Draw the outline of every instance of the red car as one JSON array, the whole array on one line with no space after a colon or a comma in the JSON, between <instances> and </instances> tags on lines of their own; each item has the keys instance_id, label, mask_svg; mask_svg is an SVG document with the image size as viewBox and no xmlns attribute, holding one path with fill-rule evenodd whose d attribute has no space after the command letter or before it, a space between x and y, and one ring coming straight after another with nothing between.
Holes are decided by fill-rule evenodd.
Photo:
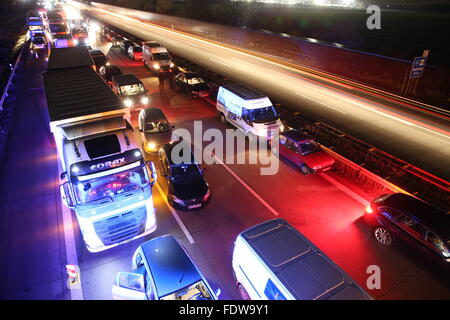
<instances>
[{"instance_id":1,"label":"red car","mask_svg":"<svg viewBox=\"0 0 450 320\"><path fill-rule=\"evenodd\" d=\"M312 137L308 136L297 130L288 130L280 133L279 142L279 154L292 162L299 167L301 172L306 175L310 173L324 172L330 169L335 162L335 159L321 149L319 145Z\"/></svg>"}]
</instances>

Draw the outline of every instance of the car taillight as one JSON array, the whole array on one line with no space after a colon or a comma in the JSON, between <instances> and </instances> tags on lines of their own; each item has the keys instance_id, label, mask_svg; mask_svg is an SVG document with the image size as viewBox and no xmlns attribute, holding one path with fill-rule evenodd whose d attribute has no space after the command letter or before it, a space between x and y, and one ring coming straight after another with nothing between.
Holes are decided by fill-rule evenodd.
<instances>
[{"instance_id":1,"label":"car taillight","mask_svg":"<svg viewBox=\"0 0 450 320\"><path fill-rule=\"evenodd\" d=\"M365 210L367 214L372 214L374 211L371 206L370 203L366 208L366 210Z\"/></svg>"}]
</instances>

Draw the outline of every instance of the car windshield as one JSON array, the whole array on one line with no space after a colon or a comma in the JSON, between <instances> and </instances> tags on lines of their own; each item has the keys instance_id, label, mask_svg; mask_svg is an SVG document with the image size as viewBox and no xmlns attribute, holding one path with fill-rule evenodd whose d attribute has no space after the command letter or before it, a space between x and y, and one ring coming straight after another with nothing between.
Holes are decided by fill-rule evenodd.
<instances>
[{"instance_id":1,"label":"car windshield","mask_svg":"<svg viewBox=\"0 0 450 320\"><path fill-rule=\"evenodd\" d=\"M66 26L57 24L53 25L50 25L50 28L51 32L67 32L67 30Z\"/></svg>"},{"instance_id":2,"label":"car windshield","mask_svg":"<svg viewBox=\"0 0 450 320\"><path fill-rule=\"evenodd\" d=\"M183 181L195 179L197 177L201 176L200 172L197 165L193 163L189 163L191 164L181 164L172 166L172 175L174 179L178 182L182 183Z\"/></svg>"},{"instance_id":3,"label":"car windshield","mask_svg":"<svg viewBox=\"0 0 450 320\"><path fill-rule=\"evenodd\" d=\"M200 77L194 77L190 78L187 78L187 82L189 85L193 85L200 84L206 82Z\"/></svg>"},{"instance_id":4,"label":"car windshield","mask_svg":"<svg viewBox=\"0 0 450 320\"><path fill-rule=\"evenodd\" d=\"M85 176L74 177L74 190L77 202L82 204L98 200L107 197L113 197L122 193L131 191L138 188L144 187L149 183L146 170L142 167L138 167L126 170L110 174L106 171ZM139 165L138 161L136 164Z\"/></svg>"},{"instance_id":5,"label":"car windshield","mask_svg":"<svg viewBox=\"0 0 450 320\"><path fill-rule=\"evenodd\" d=\"M38 44L44 44L45 42L43 38L39 37L35 37L33 40L33 43Z\"/></svg>"},{"instance_id":6,"label":"car windshield","mask_svg":"<svg viewBox=\"0 0 450 320\"><path fill-rule=\"evenodd\" d=\"M154 61L155 60L170 60L170 58L168 54L169 53L164 52L162 53L157 53L153 54Z\"/></svg>"},{"instance_id":7,"label":"car windshield","mask_svg":"<svg viewBox=\"0 0 450 320\"><path fill-rule=\"evenodd\" d=\"M304 142L299 145L300 151L303 155L307 155L310 154L317 152L321 150L319 146L315 141L311 140Z\"/></svg>"},{"instance_id":8,"label":"car windshield","mask_svg":"<svg viewBox=\"0 0 450 320\"><path fill-rule=\"evenodd\" d=\"M213 298L207 287L202 280L195 283L175 292L160 298L162 300L212 300Z\"/></svg>"},{"instance_id":9,"label":"car windshield","mask_svg":"<svg viewBox=\"0 0 450 320\"><path fill-rule=\"evenodd\" d=\"M128 85L122 86L120 87L120 91L122 95L133 95L145 93L145 89L143 85L141 84L130 84L132 85Z\"/></svg>"},{"instance_id":10,"label":"car windshield","mask_svg":"<svg viewBox=\"0 0 450 320\"><path fill-rule=\"evenodd\" d=\"M251 122L265 122L274 121L278 119L278 116L273 106L271 106L267 107L248 110L248 112L249 118Z\"/></svg>"},{"instance_id":11,"label":"car windshield","mask_svg":"<svg viewBox=\"0 0 450 320\"><path fill-rule=\"evenodd\" d=\"M160 120L162 121L152 121L145 123L145 126L144 131L147 133L160 133L170 131L170 125L164 120Z\"/></svg>"},{"instance_id":12,"label":"car windshield","mask_svg":"<svg viewBox=\"0 0 450 320\"><path fill-rule=\"evenodd\" d=\"M142 48L140 47L133 47L133 51L136 52L142 52Z\"/></svg>"}]
</instances>

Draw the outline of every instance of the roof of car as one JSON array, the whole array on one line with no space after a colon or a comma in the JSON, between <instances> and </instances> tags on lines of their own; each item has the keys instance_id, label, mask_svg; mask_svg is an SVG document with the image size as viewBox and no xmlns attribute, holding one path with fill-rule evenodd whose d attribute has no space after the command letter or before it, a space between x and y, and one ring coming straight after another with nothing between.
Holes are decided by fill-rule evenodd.
<instances>
[{"instance_id":1,"label":"roof of car","mask_svg":"<svg viewBox=\"0 0 450 320\"><path fill-rule=\"evenodd\" d=\"M282 135L296 142L297 142L314 139L312 137L297 130L293 129L289 130L287 130L280 133L280 135Z\"/></svg>"},{"instance_id":2,"label":"roof of car","mask_svg":"<svg viewBox=\"0 0 450 320\"><path fill-rule=\"evenodd\" d=\"M181 164L179 163L175 163L172 158L172 152L173 148L179 144L183 143L188 145L189 146L189 150L191 150L190 145L186 142L181 140L176 142L175 142L164 145L162 148L165 152L170 165L175 164L173 165ZM196 163L193 153L190 151L191 158L189 163ZM183 149L180 149L180 157L184 157L183 156L182 152L186 149L185 148L181 148Z\"/></svg>"},{"instance_id":3,"label":"roof of car","mask_svg":"<svg viewBox=\"0 0 450 320\"><path fill-rule=\"evenodd\" d=\"M156 287L157 295L160 297L170 294L197 282L203 279L202 277L190 258L175 238L171 235L165 235L148 241L142 244L141 247L149 268Z\"/></svg>"},{"instance_id":4,"label":"roof of car","mask_svg":"<svg viewBox=\"0 0 450 320\"><path fill-rule=\"evenodd\" d=\"M164 114L161 109L154 107L150 107L143 110L141 111L143 112L145 116L145 120L157 121L162 120L166 120L166 118Z\"/></svg>"},{"instance_id":5,"label":"roof of car","mask_svg":"<svg viewBox=\"0 0 450 320\"><path fill-rule=\"evenodd\" d=\"M394 193L385 198L380 202L383 204L398 210L407 215L417 219L423 225L444 238L443 240L450 240L450 216L445 213L438 210L424 202L416 198L403 193Z\"/></svg>"},{"instance_id":6,"label":"roof of car","mask_svg":"<svg viewBox=\"0 0 450 320\"><path fill-rule=\"evenodd\" d=\"M258 255L265 264L297 300L328 299L341 299L353 300L370 299L369 295L360 287L341 269L316 246L283 219L274 219L262 223L243 231L240 235Z\"/></svg>"},{"instance_id":7,"label":"roof of car","mask_svg":"<svg viewBox=\"0 0 450 320\"><path fill-rule=\"evenodd\" d=\"M142 84L142 83L135 75L131 74L120 74L122 75L118 75L114 76L114 80L117 84L121 86L137 84Z\"/></svg>"},{"instance_id":8,"label":"roof of car","mask_svg":"<svg viewBox=\"0 0 450 320\"><path fill-rule=\"evenodd\" d=\"M188 72L184 73L183 73L187 79L188 78L201 77L198 73Z\"/></svg>"}]
</instances>

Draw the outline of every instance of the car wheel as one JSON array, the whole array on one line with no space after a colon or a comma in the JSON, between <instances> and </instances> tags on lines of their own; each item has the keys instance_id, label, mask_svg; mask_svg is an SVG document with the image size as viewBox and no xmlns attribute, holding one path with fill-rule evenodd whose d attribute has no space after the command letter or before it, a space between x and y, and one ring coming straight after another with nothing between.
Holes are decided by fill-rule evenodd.
<instances>
[{"instance_id":1,"label":"car wheel","mask_svg":"<svg viewBox=\"0 0 450 320\"><path fill-rule=\"evenodd\" d=\"M220 113L219 118L220 116L220 120L222 123L226 123L227 121L224 114L222 113Z\"/></svg>"},{"instance_id":2,"label":"car wheel","mask_svg":"<svg viewBox=\"0 0 450 320\"><path fill-rule=\"evenodd\" d=\"M391 245L393 241L393 237L391 233L386 229L383 227L379 226L374 229L374 236L377 241L382 244L387 246Z\"/></svg>"},{"instance_id":3,"label":"car wheel","mask_svg":"<svg viewBox=\"0 0 450 320\"><path fill-rule=\"evenodd\" d=\"M310 173L310 170L306 164L302 164L300 167L300 170L302 174L307 175Z\"/></svg>"},{"instance_id":4,"label":"car wheel","mask_svg":"<svg viewBox=\"0 0 450 320\"><path fill-rule=\"evenodd\" d=\"M250 296L249 295L245 289L242 285L242 284L239 283L238 286L238 290L240 294L242 300L251 300Z\"/></svg>"}]
</instances>

